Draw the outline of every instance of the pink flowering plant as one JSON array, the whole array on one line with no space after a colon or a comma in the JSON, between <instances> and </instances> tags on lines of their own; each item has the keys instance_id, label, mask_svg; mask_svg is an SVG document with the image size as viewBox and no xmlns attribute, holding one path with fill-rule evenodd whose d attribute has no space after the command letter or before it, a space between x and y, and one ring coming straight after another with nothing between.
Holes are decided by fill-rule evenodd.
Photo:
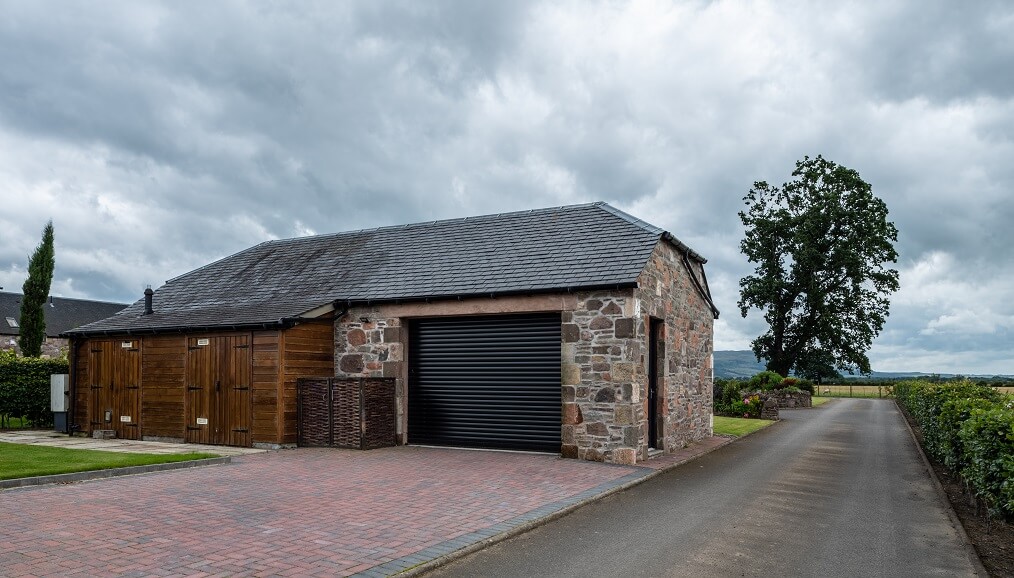
<instances>
[{"instance_id":1,"label":"pink flowering plant","mask_svg":"<svg viewBox=\"0 0 1014 578\"><path fill-rule=\"evenodd\" d=\"M754 394L744 398L740 401L733 402L730 413L736 415L740 415L745 418L759 418L761 414L762 402L759 395Z\"/></svg>"}]
</instances>

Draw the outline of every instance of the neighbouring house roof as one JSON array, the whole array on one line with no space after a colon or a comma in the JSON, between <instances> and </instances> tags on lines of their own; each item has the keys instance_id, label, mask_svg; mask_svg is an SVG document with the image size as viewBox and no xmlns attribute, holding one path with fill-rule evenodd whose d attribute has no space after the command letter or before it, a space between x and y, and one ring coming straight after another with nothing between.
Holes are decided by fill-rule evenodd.
<instances>
[{"instance_id":1,"label":"neighbouring house roof","mask_svg":"<svg viewBox=\"0 0 1014 578\"><path fill-rule=\"evenodd\" d=\"M45 329L48 337L54 337L80 326L107 318L123 310L127 305L122 303L118 303L58 297L51 297L44 306ZM8 292L0 292L0 335L20 335L21 302L24 295Z\"/></svg>"},{"instance_id":2,"label":"neighbouring house roof","mask_svg":"<svg viewBox=\"0 0 1014 578\"><path fill-rule=\"evenodd\" d=\"M664 237L701 264L706 261L669 234L604 203L587 204L420 223L333 234L268 241L175 278L156 290L153 299L154 314L144 315L143 298L113 317L68 332L81 335L132 332L154 332L217 327L262 327L283 325L327 305L555 292L634 286L656 243Z\"/></svg>"}]
</instances>

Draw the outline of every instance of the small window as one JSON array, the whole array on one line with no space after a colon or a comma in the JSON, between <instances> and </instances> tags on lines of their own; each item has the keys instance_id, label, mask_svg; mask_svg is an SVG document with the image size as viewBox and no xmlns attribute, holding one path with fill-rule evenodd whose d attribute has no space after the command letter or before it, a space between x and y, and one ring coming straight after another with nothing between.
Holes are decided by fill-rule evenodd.
<instances>
[{"instance_id":1,"label":"small window","mask_svg":"<svg viewBox=\"0 0 1014 578\"><path fill-rule=\"evenodd\" d=\"M18 326L18 322L12 317L6 317L6 320L9 326L13 328L17 328Z\"/></svg>"}]
</instances>

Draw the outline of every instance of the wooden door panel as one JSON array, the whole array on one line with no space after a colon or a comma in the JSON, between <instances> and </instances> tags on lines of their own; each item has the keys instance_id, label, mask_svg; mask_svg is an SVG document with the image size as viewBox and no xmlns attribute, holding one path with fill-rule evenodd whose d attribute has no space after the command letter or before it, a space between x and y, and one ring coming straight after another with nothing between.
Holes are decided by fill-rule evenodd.
<instances>
[{"instance_id":1,"label":"wooden door panel","mask_svg":"<svg viewBox=\"0 0 1014 578\"><path fill-rule=\"evenodd\" d=\"M111 429L113 408L111 404L112 376L112 370L110 361L111 341L93 341L90 343L88 368L89 374L89 431ZM110 411L110 420L106 421L106 411Z\"/></svg>"},{"instance_id":2,"label":"wooden door panel","mask_svg":"<svg viewBox=\"0 0 1014 578\"><path fill-rule=\"evenodd\" d=\"M140 366L141 358L139 346L139 340L113 342L112 355L117 360L113 365L115 373L114 378L114 392L113 399L116 410L113 419L113 424L118 438L127 439L140 439ZM129 343L129 347L123 346Z\"/></svg>"},{"instance_id":3,"label":"wooden door panel","mask_svg":"<svg viewBox=\"0 0 1014 578\"><path fill-rule=\"evenodd\" d=\"M232 335L206 338L189 338L188 343L186 418L187 442L240 446L251 446L251 432L252 410L250 390L251 368L250 335Z\"/></svg>"},{"instance_id":4,"label":"wooden door panel","mask_svg":"<svg viewBox=\"0 0 1014 578\"><path fill-rule=\"evenodd\" d=\"M234 446L251 446L251 420L252 408L250 391L251 363L249 335L231 337L223 353L228 359L227 370L223 372L223 389L219 400L223 408L222 416L225 427L225 443Z\"/></svg>"},{"instance_id":5,"label":"wooden door panel","mask_svg":"<svg viewBox=\"0 0 1014 578\"><path fill-rule=\"evenodd\" d=\"M188 338L185 410L185 441L191 443L212 443L211 430L212 425L211 404L213 395L215 367L214 345L210 339Z\"/></svg>"}]
</instances>

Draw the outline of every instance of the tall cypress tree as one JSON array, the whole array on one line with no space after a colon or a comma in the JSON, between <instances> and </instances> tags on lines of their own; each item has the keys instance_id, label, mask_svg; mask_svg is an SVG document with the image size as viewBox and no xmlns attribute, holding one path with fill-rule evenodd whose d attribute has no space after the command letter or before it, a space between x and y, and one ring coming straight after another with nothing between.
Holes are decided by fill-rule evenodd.
<instances>
[{"instance_id":1,"label":"tall cypress tree","mask_svg":"<svg viewBox=\"0 0 1014 578\"><path fill-rule=\"evenodd\" d=\"M19 344L24 357L39 357L41 353L41 346L46 337L45 328L44 307L48 297L55 266L54 235L51 219L44 229L41 243L32 254L28 269L28 277L23 286L23 295L20 313L20 331Z\"/></svg>"}]
</instances>

